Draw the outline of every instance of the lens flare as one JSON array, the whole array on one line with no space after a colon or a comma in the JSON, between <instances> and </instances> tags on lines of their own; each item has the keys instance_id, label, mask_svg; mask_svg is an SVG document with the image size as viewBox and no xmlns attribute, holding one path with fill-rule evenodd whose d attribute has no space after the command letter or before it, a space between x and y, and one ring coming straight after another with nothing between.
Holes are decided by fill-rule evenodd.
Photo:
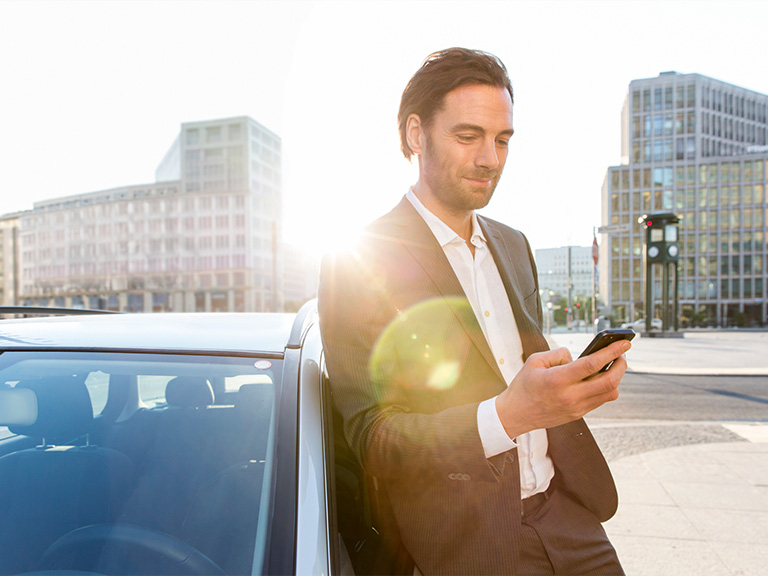
<instances>
[{"instance_id":1,"label":"lens flare","mask_svg":"<svg viewBox=\"0 0 768 576\"><path fill-rule=\"evenodd\" d=\"M455 297L432 299L420 302L398 315L383 331L372 352L370 364L371 377L377 388L390 385L396 381L398 385L414 391L422 390L443 391L453 388L459 380L464 367L471 342L461 322L473 317L472 309L466 298Z\"/></svg>"}]
</instances>

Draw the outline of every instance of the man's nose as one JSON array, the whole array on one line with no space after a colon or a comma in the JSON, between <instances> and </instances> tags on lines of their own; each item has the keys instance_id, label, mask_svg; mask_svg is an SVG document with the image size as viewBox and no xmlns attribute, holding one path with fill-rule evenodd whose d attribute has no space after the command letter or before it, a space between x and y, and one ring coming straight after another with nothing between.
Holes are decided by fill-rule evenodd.
<instances>
[{"instance_id":1,"label":"man's nose","mask_svg":"<svg viewBox=\"0 0 768 576\"><path fill-rule=\"evenodd\" d=\"M499 155L495 140L491 139L483 140L483 143L479 150L475 160L476 166L488 169L494 169L498 167L500 163Z\"/></svg>"}]
</instances>

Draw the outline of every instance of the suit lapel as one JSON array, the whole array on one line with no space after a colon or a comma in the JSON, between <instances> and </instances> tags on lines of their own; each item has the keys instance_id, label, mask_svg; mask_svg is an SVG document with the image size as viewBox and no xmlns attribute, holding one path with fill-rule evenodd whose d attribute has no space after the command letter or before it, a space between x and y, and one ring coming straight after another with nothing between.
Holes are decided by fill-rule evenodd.
<instances>
[{"instance_id":1,"label":"suit lapel","mask_svg":"<svg viewBox=\"0 0 768 576\"><path fill-rule=\"evenodd\" d=\"M502 381L503 377L496 363L495 359L481 328L470 306L459 306L455 298L468 299L444 252L426 223L407 199L404 198L392 212L394 226L391 231L416 260L433 283L434 291L443 296L453 312L477 348Z\"/></svg>"},{"instance_id":2,"label":"suit lapel","mask_svg":"<svg viewBox=\"0 0 768 576\"><path fill-rule=\"evenodd\" d=\"M509 299L522 341L524 352L526 358L531 354L549 348L535 321L528 313L523 304L523 297L520 291L518 278L513 262L513 258L520 258L521 256L510 252L501 232L484 218L478 217L479 222L488 242L490 251L496 264Z\"/></svg>"}]
</instances>

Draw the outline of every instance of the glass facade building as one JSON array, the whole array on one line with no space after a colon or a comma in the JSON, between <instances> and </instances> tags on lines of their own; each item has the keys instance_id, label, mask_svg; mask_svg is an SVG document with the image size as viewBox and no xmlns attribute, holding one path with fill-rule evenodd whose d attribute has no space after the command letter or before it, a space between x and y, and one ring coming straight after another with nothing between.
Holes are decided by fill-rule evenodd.
<instances>
[{"instance_id":1,"label":"glass facade building","mask_svg":"<svg viewBox=\"0 0 768 576\"><path fill-rule=\"evenodd\" d=\"M679 216L679 299L682 325L720 326L766 325L766 178L768 174L768 96L698 74L663 73L654 78L631 81L622 112L622 165L609 167L602 188L602 224L612 231L603 237L601 248L601 292L607 311L616 322L634 320L645 310L643 228L637 219L647 213L672 212ZM659 305L661 291L660 274L654 274L654 307Z\"/></svg>"}]
</instances>

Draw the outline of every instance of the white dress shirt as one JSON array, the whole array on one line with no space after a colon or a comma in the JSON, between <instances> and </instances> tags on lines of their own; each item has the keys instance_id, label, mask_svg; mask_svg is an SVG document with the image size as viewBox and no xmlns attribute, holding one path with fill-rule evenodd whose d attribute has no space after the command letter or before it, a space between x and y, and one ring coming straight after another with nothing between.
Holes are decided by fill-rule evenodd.
<instances>
[{"instance_id":1,"label":"white dress shirt","mask_svg":"<svg viewBox=\"0 0 768 576\"><path fill-rule=\"evenodd\" d=\"M508 386L523 365L523 347L511 306L501 278L475 214L472 215L472 231L471 242L474 247L474 256L463 239L423 205L410 189L406 196L425 221L440 244L467 297ZM547 489L554 474L554 465L547 454L548 446L546 430L535 430L512 439L507 435L496 410L494 397L480 403L477 414L478 429L486 457L489 458L517 447L520 467L521 485L521 497L526 498Z\"/></svg>"}]
</instances>

